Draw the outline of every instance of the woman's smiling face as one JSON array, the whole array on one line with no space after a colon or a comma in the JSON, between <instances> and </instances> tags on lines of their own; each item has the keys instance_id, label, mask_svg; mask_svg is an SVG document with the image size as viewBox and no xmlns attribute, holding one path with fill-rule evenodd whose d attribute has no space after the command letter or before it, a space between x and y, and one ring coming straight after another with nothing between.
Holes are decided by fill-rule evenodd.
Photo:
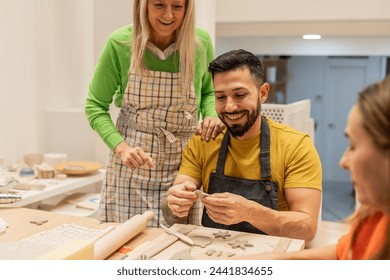
<instances>
[{"instance_id":1,"label":"woman's smiling face","mask_svg":"<svg viewBox=\"0 0 390 280\"><path fill-rule=\"evenodd\" d=\"M165 46L164 48L168 46L173 42L174 38L174 32L180 27L183 22L186 10L186 0L148 0L148 17L151 28L150 41L154 43L158 48L160 44Z\"/></svg>"}]
</instances>

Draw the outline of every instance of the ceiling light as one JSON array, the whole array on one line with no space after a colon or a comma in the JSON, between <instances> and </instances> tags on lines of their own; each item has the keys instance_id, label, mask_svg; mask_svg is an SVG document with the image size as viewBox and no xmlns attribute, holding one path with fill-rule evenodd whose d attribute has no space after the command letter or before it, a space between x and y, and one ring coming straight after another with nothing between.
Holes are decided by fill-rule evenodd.
<instances>
[{"instance_id":1,"label":"ceiling light","mask_svg":"<svg viewBox=\"0 0 390 280\"><path fill-rule=\"evenodd\" d=\"M303 39L312 40L316 40L321 39L321 35L315 34L305 34L304 36L303 34Z\"/></svg>"}]
</instances>

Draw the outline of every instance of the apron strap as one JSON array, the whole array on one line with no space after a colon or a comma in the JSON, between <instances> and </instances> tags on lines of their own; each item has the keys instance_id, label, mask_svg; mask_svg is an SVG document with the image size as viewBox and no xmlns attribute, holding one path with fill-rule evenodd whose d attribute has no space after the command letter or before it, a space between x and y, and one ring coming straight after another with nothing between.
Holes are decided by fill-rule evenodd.
<instances>
[{"instance_id":1,"label":"apron strap","mask_svg":"<svg viewBox=\"0 0 390 280\"><path fill-rule=\"evenodd\" d=\"M230 135L229 131L226 128L226 131L222 141L221 144L218 157L216 169L216 173L219 175L223 175L224 174L225 160L228 148L228 146Z\"/></svg>"},{"instance_id":2,"label":"apron strap","mask_svg":"<svg viewBox=\"0 0 390 280\"><path fill-rule=\"evenodd\" d=\"M271 178L270 154L270 131L269 126L264 116L261 116L261 123L260 144L260 157L261 175L261 179Z\"/></svg>"},{"instance_id":3,"label":"apron strap","mask_svg":"<svg viewBox=\"0 0 390 280\"><path fill-rule=\"evenodd\" d=\"M261 179L267 179L271 178L270 154L270 131L269 126L265 118L261 115L261 122L260 145L260 157L261 175ZM216 174L223 175L224 171L226 155L228 150L228 146L230 135L229 131L227 129L221 143L217 163L216 170Z\"/></svg>"}]
</instances>

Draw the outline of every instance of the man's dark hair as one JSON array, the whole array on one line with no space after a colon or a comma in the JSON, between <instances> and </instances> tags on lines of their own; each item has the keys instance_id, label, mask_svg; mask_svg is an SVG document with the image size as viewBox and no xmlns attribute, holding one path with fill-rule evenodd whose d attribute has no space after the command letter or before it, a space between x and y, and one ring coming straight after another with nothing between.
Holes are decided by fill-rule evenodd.
<instances>
[{"instance_id":1,"label":"man's dark hair","mask_svg":"<svg viewBox=\"0 0 390 280\"><path fill-rule=\"evenodd\" d=\"M257 57L252 53L242 49L238 49L227 52L217 57L217 58L210 62L209 68L208 68L211 73L213 78L216 73L225 72L238 69L242 69L248 67L253 80L257 87L260 87L264 82L264 72L262 64L258 57Z\"/></svg>"}]
</instances>

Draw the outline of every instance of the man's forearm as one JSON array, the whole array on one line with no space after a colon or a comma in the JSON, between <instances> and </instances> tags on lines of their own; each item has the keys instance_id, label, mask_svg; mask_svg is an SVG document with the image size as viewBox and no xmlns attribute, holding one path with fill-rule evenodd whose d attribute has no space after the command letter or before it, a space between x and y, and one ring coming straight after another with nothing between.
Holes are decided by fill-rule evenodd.
<instances>
[{"instance_id":1,"label":"man's forearm","mask_svg":"<svg viewBox=\"0 0 390 280\"><path fill-rule=\"evenodd\" d=\"M261 205L255 202L251 201L250 210L248 211L247 222L264 232L270 235L286 237L305 240L306 243L310 242L315 237L316 229L316 221L312 221L311 217L308 214L295 211L278 211Z\"/></svg>"}]
</instances>

